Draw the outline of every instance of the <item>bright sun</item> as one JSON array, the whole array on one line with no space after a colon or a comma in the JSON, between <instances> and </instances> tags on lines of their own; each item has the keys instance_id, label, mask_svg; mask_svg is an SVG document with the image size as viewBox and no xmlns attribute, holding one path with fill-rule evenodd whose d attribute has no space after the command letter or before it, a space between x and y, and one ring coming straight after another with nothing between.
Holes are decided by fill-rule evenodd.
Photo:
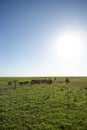
<instances>
[{"instance_id":1,"label":"bright sun","mask_svg":"<svg viewBox=\"0 0 87 130\"><path fill-rule=\"evenodd\" d=\"M82 58L83 52L83 38L81 34L81 32L77 31L66 31L58 35L58 37L57 37L55 42L53 46L54 52L57 57L61 57L62 59L67 61L74 60L80 60L81 56Z\"/></svg>"}]
</instances>

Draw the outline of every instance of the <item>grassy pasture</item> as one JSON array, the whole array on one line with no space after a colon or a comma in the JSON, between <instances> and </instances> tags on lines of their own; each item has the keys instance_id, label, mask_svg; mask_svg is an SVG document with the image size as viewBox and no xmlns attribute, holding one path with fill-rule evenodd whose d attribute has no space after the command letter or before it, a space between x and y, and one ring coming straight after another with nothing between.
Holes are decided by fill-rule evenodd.
<instances>
[{"instance_id":1,"label":"grassy pasture","mask_svg":"<svg viewBox=\"0 0 87 130\"><path fill-rule=\"evenodd\" d=\"M31 87L25 86L15 88L17 89L11 88L6 88L0 89L0 130L87 130L87 92L86 88L87 84L87 78L85 77L79 77L77 78L73 77L72 76L70 84L63 83L59 83L50 85L44 84L36 85L32 85ZM15 77L17 78L0 78L0 86L8 85L7 84L7 82L10 81L16 80L20 81L24 81L33 79L37 78L27 78L29 77L23 78L19 78ZM59 79L65 79L60 77ZM41 77L37 79L43 78L44 77Z\"/></svg>"}]
</instances>

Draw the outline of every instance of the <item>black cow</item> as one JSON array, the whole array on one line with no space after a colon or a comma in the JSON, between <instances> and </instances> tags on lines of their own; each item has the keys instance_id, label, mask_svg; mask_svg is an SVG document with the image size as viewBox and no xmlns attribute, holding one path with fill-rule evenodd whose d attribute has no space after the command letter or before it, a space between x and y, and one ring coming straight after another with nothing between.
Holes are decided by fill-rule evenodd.
<instances>
[{"instance_id":1,"label":"black cow","mask_svg":"<svg viewBox=\"0 0 87 130\"><path fill-rule=\"evenodd\" d=\"M40 84L40 80L31 80L30 84Z\"/></svg>"},{"instance_id":2,"label":"black cow","mask_svg":"<svg viewBox=\"0 0 87 130\"><path fill-rule=\"evenodd\" d=\"M65 80L66 83L69 83L70 81L67 77Z\"/></svg>"},{"instance_id":3,"label":"black cow","mask_svg":"<svg viewBox=\"0 0 87 130\"><path fill-rule=\"evenodd\" d=\"M19 84L20 86L25 85L29 85L29 81L23 81L19 82Z\"/></svg>"},{"instance_id":4,"label":"black cow","mask_svg":"<svg viewBox=\"0 0 87 130\"><path fill-rule=\"evenodd\" d=\"M9 80L8 85L11 85L13 83L10 81Z\"/></svg>"},{"instance_id":5,"label":"black cow","mask_svg":"<svg viewBox=\"0 0 87 130\"><path fill-rule=\"evenodd\" d=\"M29 81L24 81L24 85L29 85Z\"/></svg>"},{"instance_id":6,"label":"black cow","mask_svg":"<svg viewBox=\"0 0 87 130\"><path fill-rule=\"evenodd\" d=\"M49 78L47 81L48 84L52 84L52 80Z\"/></svg>"}]
</instances>

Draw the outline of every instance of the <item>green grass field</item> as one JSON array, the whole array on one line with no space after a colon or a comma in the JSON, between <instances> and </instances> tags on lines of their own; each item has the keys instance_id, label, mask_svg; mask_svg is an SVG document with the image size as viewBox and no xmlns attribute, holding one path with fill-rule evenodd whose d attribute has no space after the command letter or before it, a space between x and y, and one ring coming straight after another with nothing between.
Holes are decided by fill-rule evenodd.
<instances>
[{"instance_id":1,"label":"green grass field","mask_svg":"<svg viewBox=\"0 0 87 130\"><path fill-rule=\"evenodd\" d=\"M51 85L44 84L28 86L22 86L15 88L17 89L11 88L0 88L0 130L87 130L87 81L87 77L82 77L74 78L74 77L69 79L72 81L68 84L64 83L51 84ZM0 78L0 86L2 86L7 85L8 81L18 80L19 81L23 81L28 80L35 79L37 78L19 78L15 77L17 78ZM61 77L57 79L65 79ZM37 79L42 79L40 78L39 78Z\"/></svg>"}]
</instances>

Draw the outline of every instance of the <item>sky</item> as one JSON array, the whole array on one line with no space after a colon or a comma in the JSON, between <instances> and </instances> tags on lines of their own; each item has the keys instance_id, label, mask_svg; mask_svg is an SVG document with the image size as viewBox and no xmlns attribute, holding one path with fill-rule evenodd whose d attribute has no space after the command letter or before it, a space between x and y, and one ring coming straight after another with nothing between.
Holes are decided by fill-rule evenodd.
<instances>
[{"instance_id":1,"label":"sky","mask_svg":"<svg viewBox=\"0 0 87 130\"><path fill-rule=\"evenodd\" d=\"M87 1L85 0L0 0L0 77L13 76L87 76Z\"/></svg>"}]
</instances>

